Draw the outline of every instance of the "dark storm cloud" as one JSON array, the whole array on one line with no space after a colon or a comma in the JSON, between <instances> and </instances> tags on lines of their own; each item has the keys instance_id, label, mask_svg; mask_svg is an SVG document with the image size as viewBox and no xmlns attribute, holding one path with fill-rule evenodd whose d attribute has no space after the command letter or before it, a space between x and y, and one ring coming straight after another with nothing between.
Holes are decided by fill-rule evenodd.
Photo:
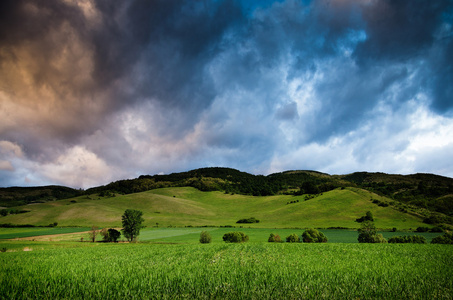
<instances>
[{"instance_id":1,"label":"dark storm cloud","mask_svg":"<svg viewBox=\"0 0 453 300\"><path fill-rule=\"evenodd\" d=\"M303 162L298 155L306 156L318 151L329 156L332 139L345 150L341 141L350 141L352 159L367 162L371 154L365 142L351 142L348 137L363 139L362 128L372 128L383 122L386 113L406 122L395 134L403 132L419 133L408 129L413 124L409 115L418 113L414 105L431 111L438 118L427 116L447 129L453 109L452 91L453 81L453 5L451 1L328 0L316 1L191 1L141 0L127 1L83 0L0 1L0 118L0 139L4 148L19 147L23 156L0 158L0 172L20 176L43 165L49 179L53 170L69 175L64 165L94 165L99 170L124 170L119 176L133 176L137 173L178 171L207 165L224 165L255 172L266 172L279 156ZM336 164L333 158L326 158L327 164L318 164L327 170ZM401 153L412 144L405 142L391 153ZM390 138L392 131L388 129L377 143ZM83 172L76 168L71 170L83 178ZM386 119L386 126L390 127L396 123Z\"/></svg>"}]
</instances>

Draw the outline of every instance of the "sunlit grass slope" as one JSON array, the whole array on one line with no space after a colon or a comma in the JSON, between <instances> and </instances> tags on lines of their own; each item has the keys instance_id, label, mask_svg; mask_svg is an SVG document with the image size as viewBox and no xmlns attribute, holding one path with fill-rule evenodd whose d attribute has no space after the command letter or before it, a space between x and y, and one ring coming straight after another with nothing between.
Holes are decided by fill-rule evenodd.
<instances>
[{"instance_id":1,"label":"sunlit grass slope","mask_svg":"<svg viewBox=\"0 0 453 300\"><path fill-rule=\"evenodd\" d=\"M145 192L105 198L92 195L45 203L28 205L21 208L31 212L15 215L9 215L0 219L0 223L47 225L57 221L59 226L78 226L121 227L121 216L126 208L137 209L144 212L145 225L149 227L154 226L164 227L173 226L224 226L228 225L239 226L236 221L240 219L252 217L259 219L259 223L242 225L247 227L258 228L296 228L316 227L320 228L335 227L356 228L360 225L354 221L368 211L372 211L378 228L388 228L409 229L424 225L419 218L395 210L390 207L380 207L370 201L371 199L386 200L381 197L364 190L354 188L338 189L324 193L312 199L305 200L305 196L293 196L283 195L260 197L227 194L220 192L203 192L191 187L157 189Z\"/></svg>"}]
</instances>

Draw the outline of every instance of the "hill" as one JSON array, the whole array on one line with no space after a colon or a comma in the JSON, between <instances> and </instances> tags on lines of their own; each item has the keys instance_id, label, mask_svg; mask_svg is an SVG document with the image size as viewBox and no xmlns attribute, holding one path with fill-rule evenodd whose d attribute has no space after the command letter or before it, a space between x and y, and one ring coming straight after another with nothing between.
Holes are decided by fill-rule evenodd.
<instances>
[{"instance_id":1,"label":"hill","mask_svg":"<svg viewBox=\"0 0 453 300\"><path fill-rule=\"evenodd\" d=\"M23 205L31 203L40 203L62 199L74 197L83 194L83 191L74 189L68 187L60 186L43 186L41 187L18 187L0 188L0 206L11 207Z\"/></svg>"},{"instance_id":2,"label":"hill","mask_svg":"<svg viewBox=\"0 0 453 300\"><path fill-rule=\"evenodd\" d=\"M341 188L360 188L374 193L387 199L382 202L378 199L374 199L376 205L390 206L404 213L410 213L423 217L428 224L453 223L453 179L446 177L430 174L397 175L393 174L360 172L344 175L331 175L315 171L294 170L271 174L266 176L260 175L255 175L229 168L202 168L185 172L162 175L143 175L135 179L121 180L102 186L96 187L83 191L57 186L29 188L0 188L0 206L16 208L8 212L21 212L16 207L26 204L53 201L73 197L80 195L107 197L114 195L128 195L162 188L181 187L192 187L205 192L211 192L216 191L234 195L255 196L273 196L286 195L297 196L309 194L314 195L331 191ZM245 201L251 201L249 196Z\"/></svg>"},{"instance_id":3,"label":"hill","mask_svg":"<svg viewBox=\"0 0 453 300\"><path fill-rule=\"evenodd\" d=\"M1 223L45 225L55 222L60 226L106 226L121 227L121 216L127 208L132 208L144 211L145 226L239 226L267 228L296 228L317 227L321 228L338 227L357 228L360 224L354 221L368 211L372 211L375 217L376 225L381 228L415 229L420 226L424 226L420 217L402 212L390 207L384 207L374 204L371 200L388 201L385 197L357 188L340 188L316 195L301 195L297 196L287 195L264 196L260 197L226 193L217 191L203 192L191 187L174 187L151 190L144 192L108 197L100 197L96 195L84 196L45 203L31 204L20 208L30 210L25 214L9 215L1 218ZM254 217L261 222L250 224L236 224L239 219Z\"/></svg>"}]
</instances>

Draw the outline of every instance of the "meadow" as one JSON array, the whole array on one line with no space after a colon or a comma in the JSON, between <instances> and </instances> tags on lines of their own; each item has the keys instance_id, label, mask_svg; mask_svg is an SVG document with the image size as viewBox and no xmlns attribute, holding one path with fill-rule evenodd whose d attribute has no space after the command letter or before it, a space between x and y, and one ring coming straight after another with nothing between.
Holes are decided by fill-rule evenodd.
<instances>
[{"instance_id":1,"label":"meadow","mask_svg":"<svg viewBox=\"0 0 453 300\"><path fill-rule=\"evenodd\" d=\"M419 217L388 207L377 206L370 200L389 201L385 198L357 188L336 189L305 200L305 196L280 195L261 197L228 194L220 192L202 192L190 187L158 189L140 193L102 197L96 194L20 207L30 212L1 217L3 223L43 225L55 222L64 227L0 228L0 299L268 299L451 299L453 294L453 251L451 245L415 244L358 244L356 228L360 226L355 219L372 210L377 228L387 238L397 235L422 235L429 241L440 233L412 233L419 226L426 226ZM121 228L121 215L127 207L143 211L146 226L139 235L139 243L89 243L87 231L91 226ZM300 235L309 227L321 228L329 239L327 244L283 243L267 243L270 233L279 234L283 240L292 233ZM230 244L222 242L222 236L229 231L242 231L250 237L248 243ZM199 244L201 231L208 231L212 237L212 244ZM256 217L261 222L252 224L236 224L237 219ZM349 230L325 229L338 226L350 228Z\"/></svg>"},{"instance_id":2,"label":"meadow","mask_svg":"<svg viewBox=\"0 0 453 300\"><path fill-rule=\"evenodd\" d=\"M369 210L374 214L376 227L388 229L395 227L399 230L408 230L427 225L422 222L423 218L399 211L391 207L382 207L372 203L372 199L387 202L391 200L367 191L356 188L337 189L317 195L309 200L305 200L306 195L295 196L289 195L280 195L260 197L233 194L228 194L221 192L203 192L191 187L157 189L144 192L112 197L101 197L96 194L61 200L22 206L16 209L30 211L25 213L0 217L0 223L29 224L44 226L57 221L58 226L73 227L80 226L89 227L93 226L104 227L121 227L121 216L127 208L142 210L146 226L151 227L157 226L162 227L208 226L212 227L229 226L237 226L236 221L245 218L255 217L261 222L247 225L254 228L308 228L313 227L320 228L337 227L358 228L360 224L354 221Z\"/></svg>"},{"instance_id":3,"label":"meadow","mask_svg":"<svg viewBox=\"0 0 453 300\"><path fill-rule=\"evenodd\" d=\"M227 244L223 243L201 244L153 244L147 243L125 244L78 243L1 242L0 247L15 244L29 251L21 251L0 253L0 299L181 299L435 299L450 299L453 294L453 259L451 245L386 244L353 244L343 243L321 244L259 243ZM51 244L55 247L45 246Z\"/></svg>"}]
</instances>

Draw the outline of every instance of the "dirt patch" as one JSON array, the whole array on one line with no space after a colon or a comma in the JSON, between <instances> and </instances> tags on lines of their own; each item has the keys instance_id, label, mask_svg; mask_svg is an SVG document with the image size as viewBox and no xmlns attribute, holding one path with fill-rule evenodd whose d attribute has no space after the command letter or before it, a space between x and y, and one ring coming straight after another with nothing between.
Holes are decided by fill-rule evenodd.
<instances>
[{"instance_id":1,"label":"dirt patch","mask_svg":"<svg viewBox=\"0 0 453 300\"><path fill-rule=\"evenodd\" d=\"M21 241L54 241L63 239L66 237L68 238L72 236L76 237L81 235L85 235L89 233L89 231L86 231L82 232L69 233L61 234L48 235L38 236L27 237L19 238L15 238L10 240Z\"/></svg>"}]
</instances>

